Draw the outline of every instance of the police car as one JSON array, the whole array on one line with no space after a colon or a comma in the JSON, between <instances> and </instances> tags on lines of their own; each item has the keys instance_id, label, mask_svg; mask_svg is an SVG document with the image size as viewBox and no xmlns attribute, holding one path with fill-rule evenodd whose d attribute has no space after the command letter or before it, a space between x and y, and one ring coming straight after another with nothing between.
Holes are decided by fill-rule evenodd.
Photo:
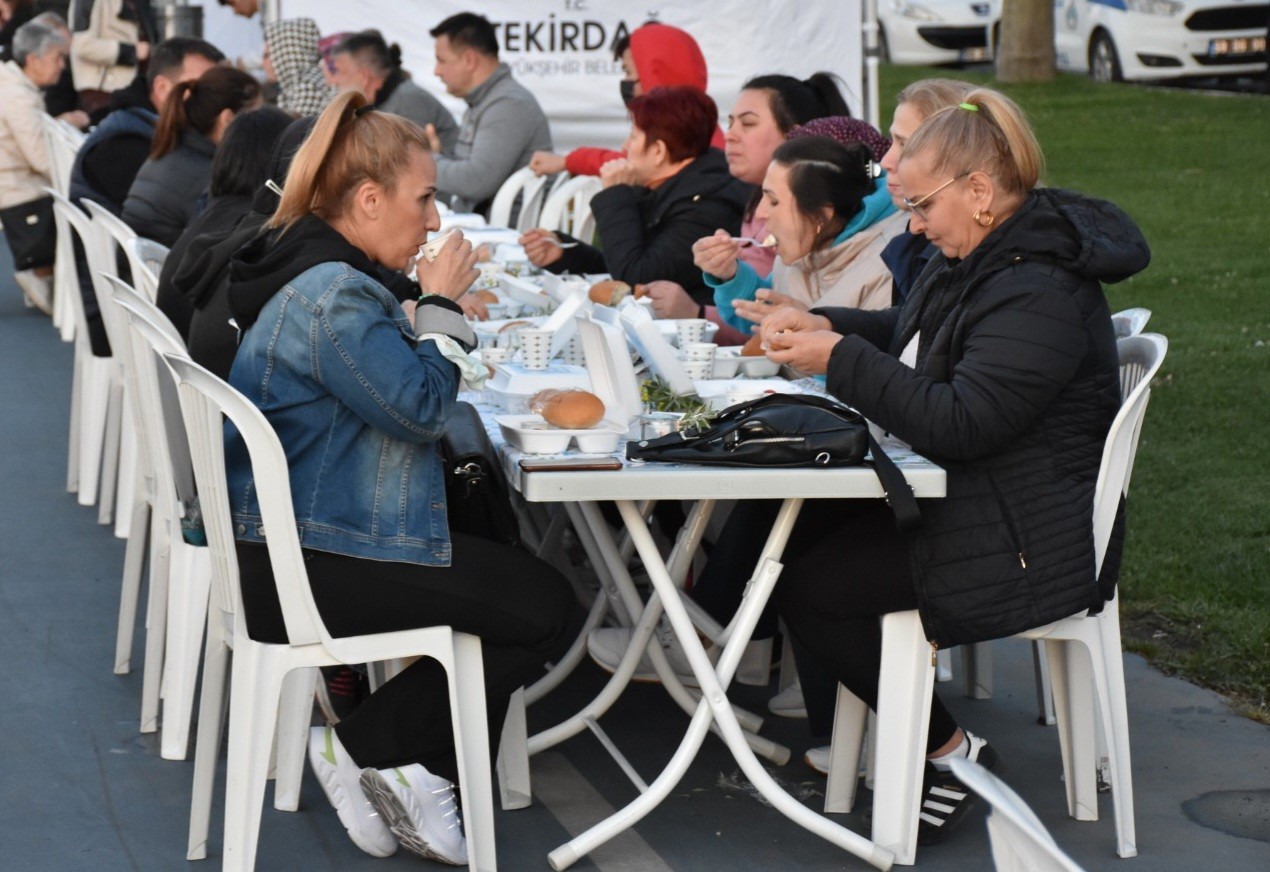
<instances>
[{"instance_id":1,"label":"police car","mask_svg":"<svg viewBox=\"0 0 1270 872\"><path fill-rule=\"evenodd\" d=\"M1098 81L1148 81L1188 77L1231 77L1264 74L1267 61L1266 41L1270 4L1261 0L1054 0L1055 40L1058 68L1086 73Z\"/></svg>"}]
</instances>

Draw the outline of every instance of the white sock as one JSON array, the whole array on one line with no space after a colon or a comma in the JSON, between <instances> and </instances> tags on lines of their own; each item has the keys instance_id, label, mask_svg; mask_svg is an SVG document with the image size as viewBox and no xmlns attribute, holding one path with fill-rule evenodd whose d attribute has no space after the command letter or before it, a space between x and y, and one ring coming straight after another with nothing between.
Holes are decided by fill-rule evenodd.
<instances>
[{"instance_id":1,"label":"white sock","mask_svg":"<svg viewBox=\"0 0 1270 872\"><path fill-rule=\"evenodd\" d=\"M971 747L968 734L963 731L963 737L959 745L953 750L947 754L932 758L927 758L936 768L942 771L949 771L951 767L949 761L955 758L960 757L964 758L969 757L969 752Z\"/></svg>"}]
</instances>

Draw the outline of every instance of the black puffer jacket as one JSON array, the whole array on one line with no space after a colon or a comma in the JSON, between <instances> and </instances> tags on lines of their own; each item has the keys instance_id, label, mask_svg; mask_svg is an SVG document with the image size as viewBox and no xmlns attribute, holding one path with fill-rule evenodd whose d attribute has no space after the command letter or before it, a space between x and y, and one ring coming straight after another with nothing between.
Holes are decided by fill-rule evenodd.
<instances>
[{"instance_id":1,"label":"black puffer jacket","mask_svg":"<svg viewBox=\"0 0 1270 872\"><path fill-rule=\"evenodd\" d=\"M947 469L947 498L922 502L923 528L910 539L910 556L927 637L942 646L1002 637L1100 606L1104 599L1094 572L1092 497L1105 437L1119 406L1118 360L1108 306L1099 281L1116 282L1142 270L1149 261L1149 247L1132 221L1115 205L1045 188L1031 193L1020 209L960 262L937 256L925 270L902 307L876 312L825 310L843 338L832 352L828 373L829 390ZM900 363L896 357L920 329L915 370ZM1104 591L1118 569L1113 548L1104 564Z\"/></svg>"},{"instance_id":2,"label":"black puffer jacket","mask_svg":"<svg viewBox=\"0 0 1270 872\"><path fill-rule=\"evenodd\" d=\"M702 272L693 262L692 243L721 229L736 234L753 188L731 176L722 153L712 148L654 190L633 185L617 185L598 192L590 203L603 252L586 245L565 251L562 259L548 267L552 272L595 273L605 272L631 284L662 280L677 282L699 303L713 305L713 290L704 284Z\"/></svg>"},{"instance_id":3,"label":"black puffer jacket","mask_svg":"<svg viewBox=\"0 0 1270 872\"><path fill-rule=\"evenodd\" d=\"M171 247L200 210L202 197L208 186L216 146L210 139L191 129L183 132L177 148L160 158L147 160L138 173L125 200L121 217L140 235Z\"/></svg>"}]
</instances>

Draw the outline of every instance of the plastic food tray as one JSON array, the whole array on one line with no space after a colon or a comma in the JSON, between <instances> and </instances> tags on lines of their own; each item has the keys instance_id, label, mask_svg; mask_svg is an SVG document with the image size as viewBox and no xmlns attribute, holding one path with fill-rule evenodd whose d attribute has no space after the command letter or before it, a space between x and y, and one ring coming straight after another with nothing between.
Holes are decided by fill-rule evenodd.
<instances>
[{"instance_id":1,"label":"plastic food tray","mask_svg":"<svg viewBox=\"0 0 1270 872\"><path fill-rule=\"evenodd\" d=\"M606 420L593 429L561 429L548 424L537 414L518 415L496 415L494 419L507 442L527 454L554 454L566 452L572 441L576 443L579 450L584 453L606 454L616 451L621 441L626 435L626 429L616 423Z\"/></svg>"}]
</instances>

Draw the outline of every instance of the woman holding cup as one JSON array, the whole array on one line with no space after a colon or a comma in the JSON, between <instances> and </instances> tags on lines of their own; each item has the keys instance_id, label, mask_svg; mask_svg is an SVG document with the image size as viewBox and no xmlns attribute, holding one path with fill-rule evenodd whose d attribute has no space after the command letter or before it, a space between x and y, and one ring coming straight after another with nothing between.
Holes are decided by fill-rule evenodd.
<instances>
[{"instance_id":1,"label":"woman holding cup","mask_svg":"<svg viewBox=\"0 0 1270 872\"><path fill-rule=\"evenodd\" d=\"M244 332L229 381L262 409L284 447L309 582L325 625L335 637L445 624L482 638L489 723L495 749L510 695L568 649L579 619L571 588L557 571L518 548L448 531L442 471L436 445L455 402L461 374L484 368L467 357L475 339L456 302L476 277L474 252L459 233L446 239L433 261L422 257L414 268L424 297L403 306L376 277L380 267L402 270L440 221L435 203L437 175L425 133L410 120L371 109L360 93L341 93L323 113L292 163L278 208L266 229L232 261L230 309ZM372 856L388 856L399 845L459 865L467 863L454 790L457 776L444 670L426 657L407 667L333 727L313 728L309 755L315 774L354 842ZM242 600L249 634L262 642L286 640L261 522L252 470L243 442L232 429L226 439L226 465L236 531Z\"/></svg>"}]
</instances>

